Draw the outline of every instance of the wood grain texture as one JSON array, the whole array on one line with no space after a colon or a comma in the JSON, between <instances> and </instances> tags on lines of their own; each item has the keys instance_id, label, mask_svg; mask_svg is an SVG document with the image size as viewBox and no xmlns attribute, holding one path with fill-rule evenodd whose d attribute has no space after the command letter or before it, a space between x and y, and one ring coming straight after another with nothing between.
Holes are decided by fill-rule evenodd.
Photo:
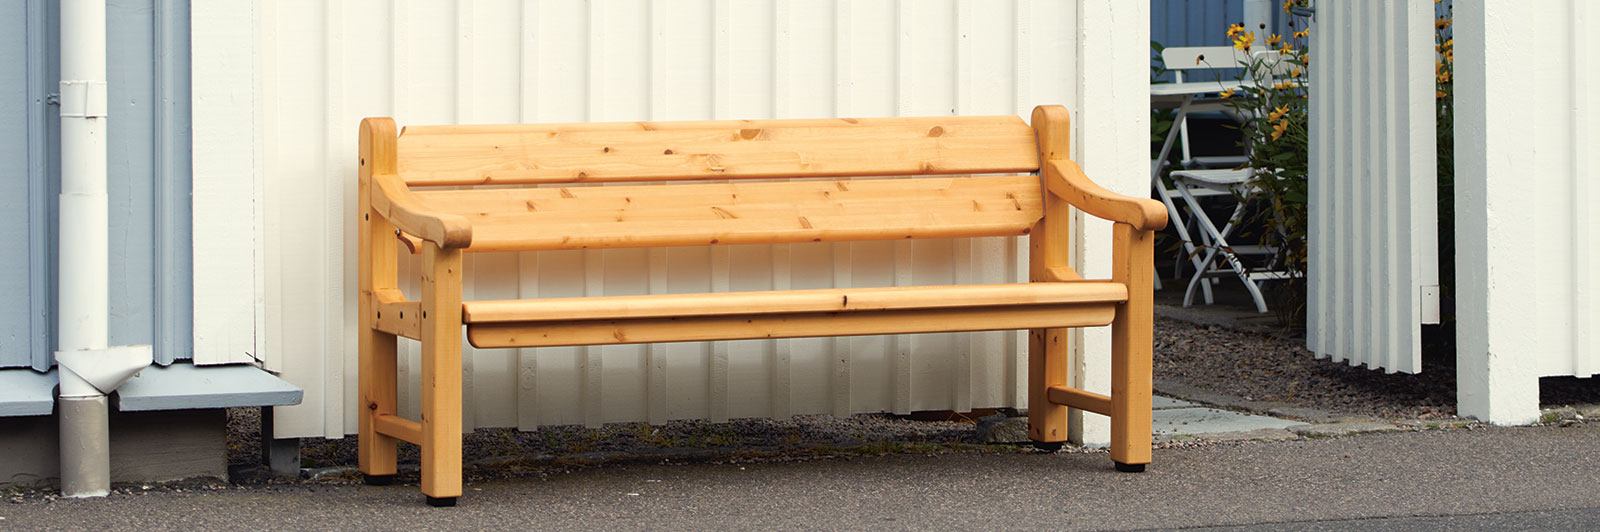
<instances>
[{"instance_id":1,"label":"wood grain texture","mask_svg":"<svg viewBox=\"0 0 1600 532\"><path fill-rule=\"evenodd\" d=\"M958 285L678 294L464 302L464 320L467 324L559 321L818 312L867 312L871 311L1016 306L1054 304L1120 302L1126 298L1126 288L1117 282L1097 282Z\"/></svg>"},{"instance_id":2,"label":"wood grain texture","mask_svg":"<svg viewBox=\"0 0 1600 532\"><path fill-rule=\"evenodd\" d=\"M472 226L470 251L496 251L783 243L1021 235L1042 215L1042 194L1036 177L1027 176L971 178L933 177L929 178L749 183L729 183L432 191L416 192L419 208L431 213L458 216Z\"/></svg>"},{"instance_id":3,"label":"wood grain texture","mask_svg":"<svg viewBox=\"0 0 1600 532\"><path fill-rule=\"evenodd\" d=\"M419 422L403 418L396 415L376 415L374 419L374 429L379 434L418 445L422 440L422 427Z\"/></svg>"},{"instance_id":4,"label":"wood grain texture","mask_svg":"<svg viewBox=\"0 0 1600 532\"><path fill-rule=\"evenodd\" d=\"M1113 229L1113 280L1128 286L1129 296L1127 302L1119 306L1112 326L1111 389L1111 457L1118 463L1134 465L1150 463L1151 457L1153 362L1153 326L1154 232L1149 230L1139 230L1127 224L1117 223Z\"/></svg>"},{"instance_id":5,"label":"wood grain texture","mask_svg":"<svg viewBox=\"0 0 1600 532\"><path fill-rule=\"evenodd\" d=\"M1102 219L1129 224L1140 230L1162 230L1168 222L1168 212L1159 201L1147 198L1138 198L1115 193L1101 187L1088 178L1077 164L1070 160L1052 160L1045 164L1042 172L1045 184L1052 195L1064 199L1072 205L1089 214Z\"/></svg>"},{"instance_id":6,"label":"wood grain texture","mask_svg":"<svg viewBox=\"0 0 1600 532\"><path fill-rule=\"evenodd\" d=\"M1111 397L1066 386L1052 386L1046 389L1048 400L1052 403L1069 407L1081 409L1108 416L1113 414Z\"/></svg>"},{"instance_id":7,"label":"wood grain texture","mask_svg":"<svg viewBox=\"0 0 1600 532\"><path fill-rule=\"evenodd\" d=\"M1030 439L1041 442L1064 442L1068 436L1069 410L1067 406L1049 401L1048 390L1052 387L1070 386L1071 380L1068 337L1068 330L1063 328L1034 328L1029 331L1027 386ZM1029 275L1032 282L1050 281L1060 276L1063 270L1070 271L1071 212L1066 200L1051 194L1044 194L1044 215L1029 236ZM1032 124L1037 138L1036 155L1043 164L1066 158L1070 150L1070 119L1066 110L1059 106L1038 106L1032 114Z\"/></svg>"},{"instance_id":8,"label":"wood grain texture","mask_svg":"<svg viewBox=\"0 0 1600 532\"><path fill-rule=\"evenodd\" d=\"M414 340L421 338L420 301L384 301L375 306L372 328L385 333Z\"/></svg>"},{"instance_id":9,"label":"wood grain texture","mask_svg":"<svg viewBox=\"0 0 1600 532\"><path fill-rule=\"evenodd\" d=\"M862 312L828 312L719 316L470 324L467 331L469 342L477 348L534 347L782 338L1003 330L1023 328L1100 326L1110 324L1117 303L1081 303L1077 304Z\"/></svg>"},{"instance_id":10,"label":"wood grain texture","mask_svg":"<svg viewBox=\"0 0 1600 532\"><path fill-rule=\"evenodd\" d=\"M358 462L361 473L378 476L395 474L397 466L397 441L377 432L373 423L377 416L392 415L397 412L397 340L394 335L377 330L375 319L378 293L391 290L398 292L395 240L390 236L396 229L371 207L372 175L376 172L392 171L395 159L393 121L385 119L363 120L359 142L358 181L358 292L357 296L358 316Z\"/></svg>"},{"instance_id":11,"label":"wood grain texture","mask_svg":"<svg viewBox=\"0 0 1600 532\"><path fill-rule=\"evenodd\" d=\"M408 127L400 137L400 176L411 185L472 185L794 177L819 177L1032 172L1039 167L1033 152L1032 131L1015 116L980 117L869 118L679 122L648 122Z\"/></svg>"},{"instance_id":12,"label":"wood grain texture","mask_svg":"<svg viewBox=\"0 0 1600 532\"><path fill-rule=\"evenodd\" d=\"M421 399L421 489L424 494L437 498L458 497L461 493L462 443L463 420L461 319L462 255L459 250L445 249L431 243L424 247L422 264Z\"/></svg>"}]
</instances>

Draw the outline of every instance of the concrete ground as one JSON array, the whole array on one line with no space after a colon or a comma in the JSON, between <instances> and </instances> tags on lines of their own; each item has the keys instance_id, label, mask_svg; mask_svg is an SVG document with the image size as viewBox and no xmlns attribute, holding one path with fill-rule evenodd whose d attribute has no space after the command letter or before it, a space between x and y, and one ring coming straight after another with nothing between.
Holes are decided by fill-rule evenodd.
<instances>
[{"instance_id":1,"label":"concrete ground","mask_svg":"<svg viewBox=\"0 0 1600 532\"><path fill-rule=\"evenodd\" d=\"M849 457L780 462L614 465L558 471L548 476L470 484L456 508L428 508L414 486L295 485L187 491L155 490L88 500L48 500L25 497L0 506L0 529L28 530L299 529L507 529L533 526L552 530L715 529L994 529L1017 530L1169 529L1218 526L1299 530L1366 529L1418 530L1594 528L1600 508L1600 423L1575 423L1568 426L1427 430L1218 444L1158 449L1147 473L1115 473L1105 453L967 453Z\"/></svg>"}]
</instances>

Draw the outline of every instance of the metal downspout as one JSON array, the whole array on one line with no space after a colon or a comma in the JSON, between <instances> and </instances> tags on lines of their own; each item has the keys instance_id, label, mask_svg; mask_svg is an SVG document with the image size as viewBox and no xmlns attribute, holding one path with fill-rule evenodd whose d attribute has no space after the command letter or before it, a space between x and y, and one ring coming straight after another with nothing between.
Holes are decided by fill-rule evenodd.
<instances>
[{"instance_id":1,"label":"metal downspout","mask_svg":"<svg viewBox=\"0 0 1600 532\"><path fill-rule=\"evenodd\" d=\"M70 497L105 497L111 485L107 394L151 362L151 346L108 347L108 228L107 161L106 7L104 0L62 0L60 13L61 188L59 203L59 254L58 349L56 356L60 379L59 421L62 495Z\"/></svg>"}]
</instances>

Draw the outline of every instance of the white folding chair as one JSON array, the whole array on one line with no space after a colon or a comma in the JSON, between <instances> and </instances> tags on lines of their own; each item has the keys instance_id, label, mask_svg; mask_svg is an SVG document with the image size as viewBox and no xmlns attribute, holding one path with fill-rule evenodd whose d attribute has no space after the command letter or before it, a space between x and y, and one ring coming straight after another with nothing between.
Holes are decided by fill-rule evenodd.
<instances>
[{"instance_id":1,"label":"white folding chair","mask_svg":"<svg viewBox=\"0 0 1600 532\"><path fill-rule=\"evenodd\" d=\"M1157 158L1152 161L1151 180L1152 189L1169 211L1169 223L1181 241L1181 249L1174 261L1174 276L1181 275L1183 262L1186 258L1197 271L1202 267L1200 251L1210 246L1209 235L1201 232L1201 241L1198 245L1189 230L1195 221L1192 215L1185 224L1185 218L1176 206L1177 190L1166 185L1161 178L1162 171L1167 164L1167 157L1176 143L1180 151L1179 166L1183 168L1209 168L1238 166L1247 161L1249 157L1242 155L1196 157L1192 155L1187 122L1189 113L1196 108L1223 109L1220 99L1213 97L1202 98L1196 103L1198 97L1222 91L1226 86L1234 86L1238 83L1185 82L1185 72L1237 68L1246 55L1230 46L1208 47L1168 47L1161 52L1166 69L1174 73L1175 83L1169 86L1152 87L1152 96L1163 93L1169 103L1176 97L1178 104L1173 126L1169 131ZM1208 284L1202 287L1205 302L1209 304L1214 301ZM1208 189L1197 189L1193 194L1206 195L1222 194ZM1162 289L1158 281L1156 289Z\"/></svg>"},{"instance_id":2,"label":"white folding chair","mask_svg":"<svg viewBox=\"0 0 1600 532\"><path fill-rule=\"evenodd\" d=\"M1185 169L1172 171L1170 177L1174 184L1174 190L1182 197L1192 216L1190 226L1198 225L1205 250L1187 287L1184 300L1184 307L1191 306L1196 286L1201 287L1207 303L1211 303L1209 279L1230 274L1237 276L1250 294L1259 312L1266 313L1267 307L1258 285L1260 281L1286 279L1290 276L1286 271L1279 270L1269 261L1265 267L1252 269L1245 267L1239 255L1275 255L1278 250L1262 245L1234 246L1226 240L1239 225L1249 202L1260 191L1253 184L1256 169L1245 167L1229 169ZM1224 228L1218 229L1203 209L1198 198L1205 196L1228 196L1238 200ZM1255 58L1263 67L1256 73L1262 75L1261 83L1272 83L1272 77L1285 74L1291 65L1282 59L1277 52L1268 51L1255 54Z\"/></svg>"}]
</instances>

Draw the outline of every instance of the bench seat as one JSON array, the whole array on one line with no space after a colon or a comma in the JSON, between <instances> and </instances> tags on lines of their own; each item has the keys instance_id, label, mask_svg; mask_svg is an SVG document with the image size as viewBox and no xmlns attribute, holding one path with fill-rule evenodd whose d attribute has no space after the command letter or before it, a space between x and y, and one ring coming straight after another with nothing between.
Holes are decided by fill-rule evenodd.
<instances>
[{"instance_id":1,"label":"bench seat","mask_svg":"<svg viewBox=\"0 0 1600 532\"><path fill-rule=\"evenodd\" d=\"M1117 304L1127 300L1126 285L1107 281L1064 282L831 289L477 301L463 302L463 316L469 341L478 348L534 347L716 340L1003 330L1026 328L1101 326L1111 324ZM847 323L836 318L847 313L869 313Z\"/></svg>"}]
</instances>

